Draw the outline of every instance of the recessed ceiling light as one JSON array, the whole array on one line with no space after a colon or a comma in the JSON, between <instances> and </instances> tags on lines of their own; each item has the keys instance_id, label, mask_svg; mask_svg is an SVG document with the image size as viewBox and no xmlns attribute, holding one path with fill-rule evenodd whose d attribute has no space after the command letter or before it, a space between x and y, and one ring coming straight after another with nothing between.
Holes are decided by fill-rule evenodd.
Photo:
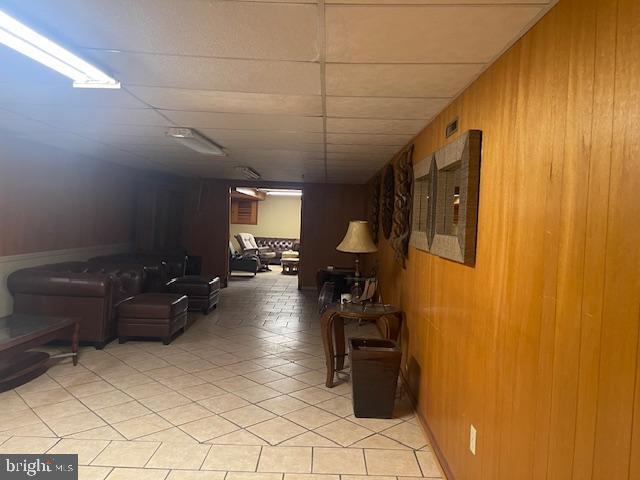
<instances>
[{"instance_id":1,"label":"recessed ceiling light","mask_svg":"<svg viewBox=\"0 0 640 480\"><path fill-rule=\"evenodd\" d=\"M235 167L237 171L239 171L245 178L253 180L258 180L262 177L261 176L258 172L251 168L247 166L237 166L239 167Z\"/></svg>"},{"instance_id":2,"label":"recessed ceiling light","mask_svg":"<svg viewBox=\"0 0 640 480\"><path fill-rule=\"evenodd\" d=\"M219 156L225 156L226 154L221 147L208 138L204 136L195 130L188 128L176 128L172 127L167 130L166 134L191 149L203 154Z\"/></svg>"},{"instance_id":3,"label":"recessed ceiling light","mask_svg":"<svg viewBox=\"0 0 640 480\"><path fill-rule=\"evenodd\" d=\"M257 190L264 192L269 196L302 196L302 191L293 189L275 189L261 188Z\"/></svg>"},{"instance_id":4,"label":"recessed ceiling light","mask_svg":"<svg viewBox=\"0 0 640 480\"><path fill-rule=\"evenodd\" d=\"M120 83L99 69L52 41L41 35L4 12L0 10L0 43L1 43L73 80L73 88L101 88L116 89L120 88Z\"/></svg>"}]
</instances>

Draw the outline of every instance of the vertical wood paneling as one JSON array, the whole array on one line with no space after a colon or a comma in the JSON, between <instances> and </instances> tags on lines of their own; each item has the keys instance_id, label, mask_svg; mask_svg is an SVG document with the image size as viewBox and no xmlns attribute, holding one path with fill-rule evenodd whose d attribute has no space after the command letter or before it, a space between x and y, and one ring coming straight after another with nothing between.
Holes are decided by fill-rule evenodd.
<instances>
[{"instance_id":1,"label":"vertical wood paneling","mask_svg":"<svg viewBox=\"0 0 640 480\"><path fill-rule=\"evenodd\" d=\"M418 402L419 413L429 427L454 477L459 480L566 479L638 479L640 474L640 376L638 372L640 308L640 164L639 157L640 2L636 0L563 0L414 139L416 161L447 143L443 128L453 117L460 117L460 130L483 129L483 153L476 267L471 269L410 248L407 270L395 265L389 243L382 239L378 256L383 300L401 304L407 315L403 340L405 376ZM477 456L468 452L469 424L478 427Z\"/></svg>"}]
</instances>

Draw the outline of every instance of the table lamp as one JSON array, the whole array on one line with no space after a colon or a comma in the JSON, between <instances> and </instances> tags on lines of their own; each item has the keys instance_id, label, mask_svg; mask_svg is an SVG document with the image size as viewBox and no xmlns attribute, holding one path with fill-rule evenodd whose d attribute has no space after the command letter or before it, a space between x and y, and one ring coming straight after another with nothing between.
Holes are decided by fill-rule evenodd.
<instances>
[{"instance_id":1,"label":"table lamp","mask_svg":"<svg viewBox=\"0 0 640 480\"><path fill-rule=\"evenodd\" d=\"M347 253L352 253L356 255L355 266L355 276L360 277L359 264L359 255L365 253L373 253L377 252L377 248L371 237L367 221L354 220L349 222L348 229L343 239L336 248L339 251Z\"/></svg>"}]
</instances>

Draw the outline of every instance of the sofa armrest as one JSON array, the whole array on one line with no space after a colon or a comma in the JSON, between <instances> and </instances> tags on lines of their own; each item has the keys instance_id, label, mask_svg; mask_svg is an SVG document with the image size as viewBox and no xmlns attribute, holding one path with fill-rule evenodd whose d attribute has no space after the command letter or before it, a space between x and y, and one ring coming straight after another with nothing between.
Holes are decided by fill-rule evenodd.
<instances>
[{"instance_id":1,"label":"sofa armrest","mask_svg":"<svg viewBox=\"0 0 640 480\"><path fill-rule=\"evenodd\" d=\"M13 273L8 277L7 286L12 295L21 294L87 297L104 297L109 294L112 284L111 278L105 274L79 273L62 273L33 270L21 270Z\"/></svg>"}]
</instances>

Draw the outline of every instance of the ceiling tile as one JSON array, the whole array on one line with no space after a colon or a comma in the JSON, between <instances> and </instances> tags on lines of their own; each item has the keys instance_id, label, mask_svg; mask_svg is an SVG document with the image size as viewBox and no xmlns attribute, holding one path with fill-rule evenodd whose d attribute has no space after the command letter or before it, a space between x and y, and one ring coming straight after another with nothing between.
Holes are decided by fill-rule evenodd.
<instances>
[{"instance_id":1,"label":"ceiling tile","mask_svg":"<svg viewBox=\"0 0 640 480\"><path fill-rule=\"evenodd\" d=\"M151 87L130 87L131 92L137 97L156 108L192 111L199 111L239 113L281 114L288 115L317 116L322 115L322 100L320 96L285 95L229 92L221 92L202 90L187 90Z\"/></svg>"},{"instance_id":2,"label":"ceiling tile","mask_svg":"<svg viewBox=\"0 0 640 480\"><path fill-rule=\"evenodd\" d=\"M378 4L382 5L387 4L400 4L405 5L409 4L422 5L486 5L487 3L496 4L533 4L546 5L554 2L557 0L491 0L490 2L486 0L325 0L325 3L330 4Z\"/></svg>"},{"instance_id":3,"label":"ceiling tile","mask_svg":"<svg viewBox=\"0 0 640 480\"><path fill-rule=\"evenodd\" d=\"M162 113L179 125L193 128L251 130L262 130L312 132L323 132L323 117L306 117L287 115L267 115L197 112L173 111L165 110Z\"/></svg>"},{"instance_id":4,"label":"ceiling tile","mask_svg":"<svg viewBox=\"0 0 640 480\"><path fill-rule=\"evenodd\" d=\"M271 132L251 130L233 130L211 129L201 129L201 132L218 143L225 147L232 148L250 148L254 146L258 148L265 147L288 149L281 147L286 146L293 146L305 144L317 144L322 148L323 137L323 133L297 132ZM290 149L297 150L295 147Z\"/></svg>"},{"instance_id":5,"label":"ceiling tile","mask_svg":"<svg viewBox=\"0 0 640 480\"><path fill-rule=\"evenodd\" d=\"M326 81L327 95L339 96L402 97L452 97L456 95L475 78L480 74L484 66L479 64L467 65L388 65L370 64L366 65L352 64L326 64Z\"/></svg>"},{"instance_id":6,"label":"ceiling tile","mask_svg":"<svg viewBox=\"0 0 640 480\"><path fill-rule=\"evenodd\" d=\"M446 63L486 63L490 61L516 38L541 12L543 7L526 5L421 6L326 6L326 57L328 62L357 62L390 63L413 62Z\"/></svg>"},{"instance_id":7,"label":"ceiling tile","mask_svg":"<svg viewBox=\"0 0 640 480\"><path fill-rule=\"evenodd\" d=\"M331 117L364 118L422 119L427 120L432 118L449 104L450 99L428 99L406 98L360 97L326 97L327 115Z\"/></svg>"},{"instance_id":8,"label":"ceiling tile","mask_svg":"<svg viewBox=\"0 0 640 480\"><path fill-rule=\"evenodd\" d=\"M29 0L5 0L6 9L19 17L29 25L47 32L72 47L186 55L265 59L302 60L314 60L318 57L317 38L317 5L224 1L143 0Z\"/></svg>"},{"instance_id":9,"label":"ceiling tile","mask_svg":"<svg viewBox=\"0 0 640 480\"><path fill-rule=\"evenodd\" d=\"M414 137L411 135L383 135L361 134L347 134L327 133L327 142L331 144L344 144L367 145L385 145L389 146L393 145L402 146L409 142Z\"/></svg>"},{"instance_id":10,"label":"ceiling tile","mask_svg":"<svg viewBox=\"0 0 640 480\"><path fill-rule=\"evenodd\" d=\"M379 145L345 144L335 144L329 143L327 146L327 152L343 153L366 154L387 154L390 156L396 153L399 149L399 147L394 145Z\"/></svg>"},{"instance_id":11,"label":"ceiling tile","mask_svg":"<svg viewBox=\"0 0 640 480\"><path fill-rule=\"evenodd\" d=\"M427 123L423 120L400 120L378 119L363 119L341 118L327 118L327 133L368 133L391 134L409 134L414 135L424 128Z\"/></svg>"},{"instance_id":12,"label":"ceiling tile","mask_svg":"<svg viewBox=\"0 0 640 480\"><path fill-rule=\"evenodd\" d=\"M148 86L256 93L270 93L312 95L320 95L320 63L283 61L232 59L214 58L104 51L86 51L102 66L106 69L125 86Z\"/></svg>"}]
</instances>

